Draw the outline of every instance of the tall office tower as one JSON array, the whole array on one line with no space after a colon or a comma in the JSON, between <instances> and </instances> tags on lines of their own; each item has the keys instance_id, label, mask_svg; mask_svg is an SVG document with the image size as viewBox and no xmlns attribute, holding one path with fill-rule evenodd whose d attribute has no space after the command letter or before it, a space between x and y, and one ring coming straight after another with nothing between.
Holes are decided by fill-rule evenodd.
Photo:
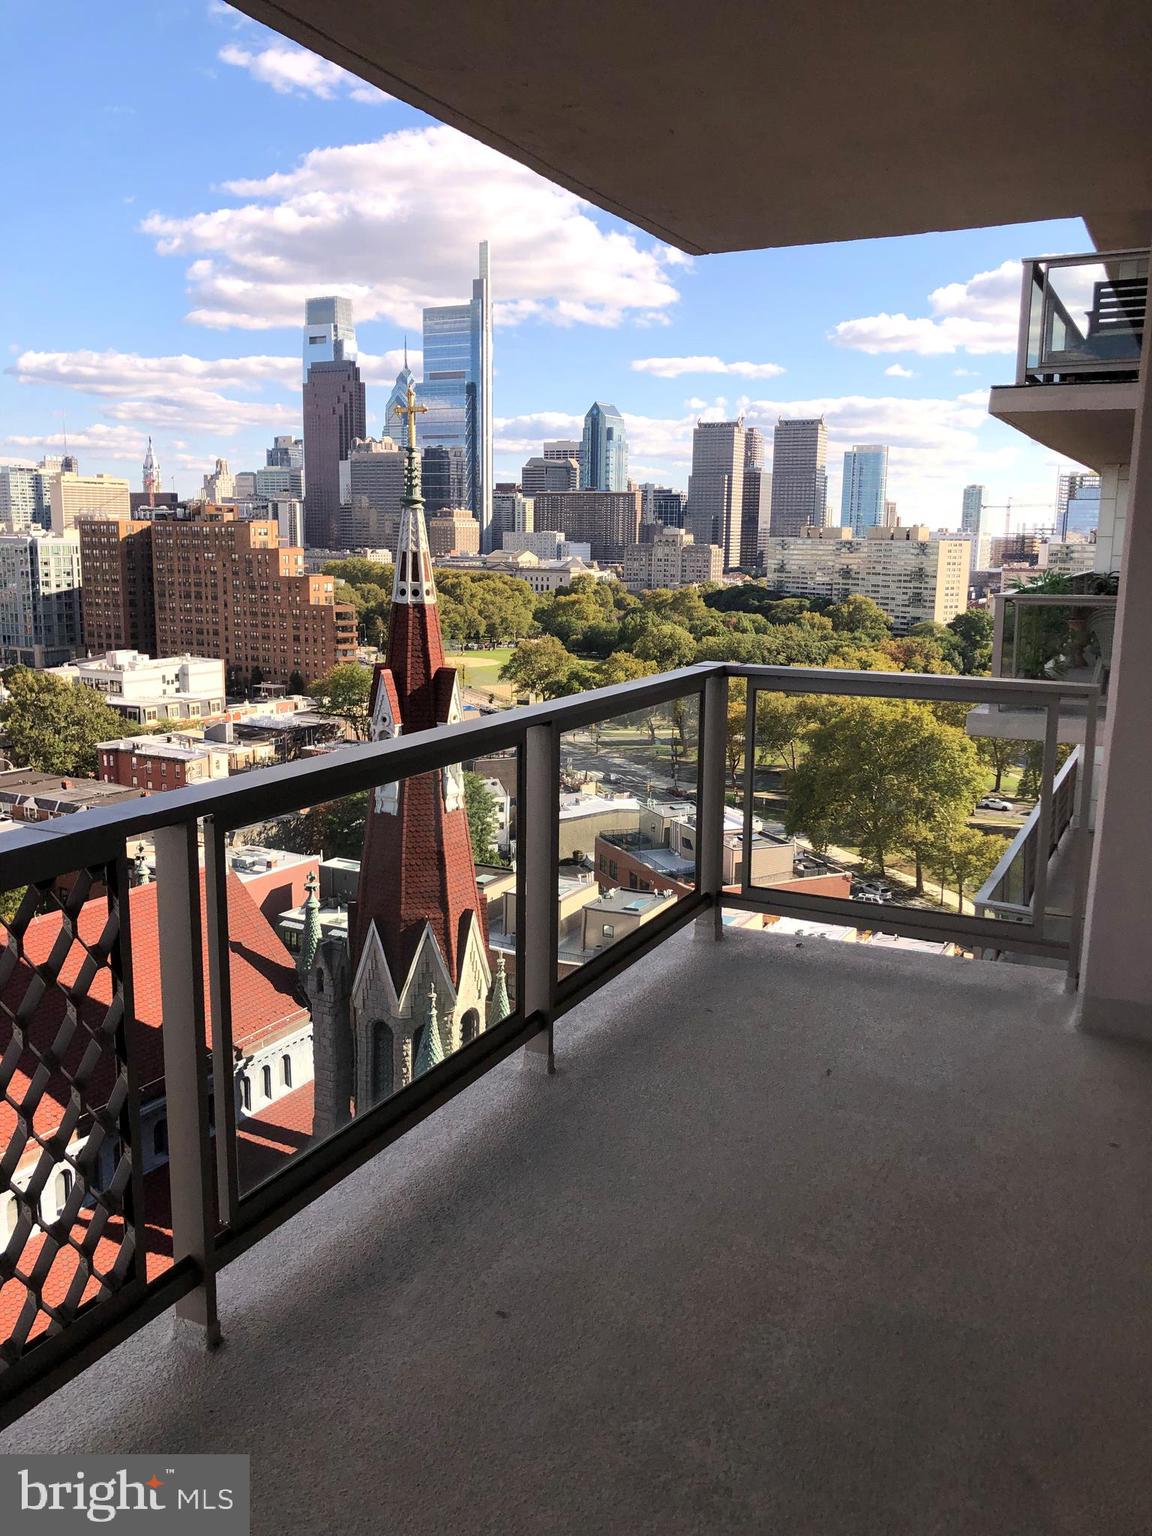
<instances>
[{"instance_id":1,"label":"tall office tower","mask_svg":"<svg viewBox=\"0 0 1152 1536\"><path fill-rule=\"evenodd\" d=\"M15 533L49 527L51 522L50 484L56 471L46 471L42 466L0 465L0 529Z\"/></svg>"},{"instance_id":2,"label":"tall office tower","mask_svg":"<svg viewBox=\"0 0 1152 1536\"><path fill-rule=\"evenodd\" d=\"M621 492L628 489L628 448L626 431L622 416L613 405L595 401L585 415L580 451L580 489Z\"/></svg>"},{"instance_id":3,"label":"tall office tower","mask_svg":"<svg viewBox=\"0 0 1152 1536\"><path fill-rule=\"evenodd\" d=\"M736 421L718 422L698 422L694 431L692 467L689 479L685 526L698 545L716 545L722 550L725 569L741 564L741 551L746 434L742 418Z\"/></svg>"},{"instance_id":4,"label":"tall office tower","mask_svg":"<svg viewBox=\"0 0 1152 1536\"><path fill-rule=\"evenodd\" d=\"M1098 527L1101 489L1101 476L1094 472L1063 471L1059 473L1055 529L1056 539L1065 540L1070 533L1087 535Z\"/></svg>"},{"instance_id":5,"label":"tall office tower","mask_svg":"<svg viewBox=\"0 0 1152 1536\"><path fill-rule=\"evenodd\" d=\"M653 487L651 495L651 520L671 528L684 528L687 502L687 493L672 488L664 487Z\"/></svg>"},{"instance_id":6,"label":"tall office tower","mask_svg":"<svg viewBox=\"0 0 1152 1536\"><path fill-rule=\"evenodd\" d=\"M295 438L290 434L274 436L273 446L266 450L266 467L302 470L304 462L304 444L302 439Z\"/></svg>"},{"instance_id":7,"label":"tall office tower","mask_svg":"<svg viewBox=\"0 0 1152 1536\"><path fill-rule=\"evenodd\" d=\"M856 445L844 454L840 524L851 528L855 535L862 536L869 527L885 526L888 450L886 445Z\"/></svg>"},{"instance_id":8,"label":"tall office tower","mask_svg":"<svg viewBox=\"0 0 1152 1536\"><path fill-rule=\"evenodd\" d=\"M303 375L306 380L313 364L355 361L358 351L351 300L341 296L325 296L307 299L303 343Z\"/></svg>"},{"instance_id":9,"label":"tall office tower","mask_svg":"<svg viewBox=\"0 0 1152 1536\"><path fill-rule=\"evenodd\" d=\"M251 501L257 496L257 472L249 471L235 472L233 498L238 501Z\"/></svg>"},{"instance_id":10,"label":"tall office tower","mask_svg":"<svg viewBox=\"0 0 1152 1536\"><path fill-rule=\"evenodd\" d=\"M158 496L162 489L160 468L153 449L151 437L148 436L147 447L142 467L142 489L150 507L154 507Z\"/></svg>"},{"instance_id":11,"label":"tall office tower","mask_svg":"<svg viewBox=\"0 0 1152 1536\"><path fill-rule=\"evenodd\" d=\"M271 519L240 520L232 510L206 506L193 516L159 517L152 524L153 568L157 628L156 654L212 656L225 661L230 689L246 686L255 680L287 683L296 671L309 682L356 656L356 624L354 607L336 602L333 577L304 574L302 550L280 548L278 523Z\"/></svg>"},{"instance_id":12,"label":"tall office tower","mask_svg":"<svg viewBox=\"0 0 1152 1536\"><path fill-rule=\"evenodd\" d=\"M978 484L970 484L963 489L961 530L976 535L986 532L982 517L982 511L985 486Z\"/></svg>"},{"instance_id":13,"label":"tall office tower","mask_svg":"<svg viewBox=\"0 0 1152 1536\"><path fill-rule=\"evenodd\" d=\"M80 545L78 533L74 529L60 535L41 531L0 536L0 661L38 668L60 665L80 653L82 637Z\"/></svg>"},{"instance_id":14,"label":"tall office tower","mask_svg":"<svg viewBox=\"0 0 1152 1536\"><path fill-rule=\"evenodd\" d=\"M254 472L254 498L263 501L287 497L302 501L304 480L302 468L275 465L261 468ZM241 477L237 476L238 489Z\"/></svg>"},{"instance_id":15,"label":"tall office tower","mask_svg":"<svg viewBox=\"0 0 1152 1536\"><path fill-rule=\"evenodd\" d=\"M427 515L433 515L447 508L460 508L467 504L468 469L464 450L454 446L431 445L424 447L421 456L421 468L425 510Z\"/></svg>"},{"instance_id":16,"label":"tall office tower","mask_svg":"<svg viewBox=\"0 0 1152 1536\"><path fill-rule=\"evenodd\" d=\"M497 489L493 497L493 518L491 526L492 549L500 549L505 547L504 541L505 535L530 533L534 531L534 500L532 496L525 495L518 488L506 489Z\"/></svg>"},{"instance_id":17,"label":"tall office tower","mask_svg":"<svg viewBox=\"0 0 1152 1536\"><path fill-rule=\"evenodd\" d=\"M558 530L569 542L590 544L592 560L609 563L622 562L624 547L637 541L640 524L641 496L639 491L607 492L576 490L559 493L542 494L534 498L534 519L537 530Z\"/></svg>"},{"instance_id":18,"label":"tall office tower","mask_svg":"<svg viewBox=\"0 0 1152 1536\"><path fill-rule=\"evenodd\" d=\"M206 502L217 504L234 499L236 494L235 478L232 473L227 459L217 458L213 472L202 477L202 499Z\"/></svg>"},{"instance_id":19,"label":"tall office tower","mask_svg":"<svg viewBox=\"0 0 1152 1536\"><path fill-rule=\"evenodd\" d=\"M93 655L113 650L130 649L150 655L156 654L155 598L152 562L153 520L91 517L81 519L78 525L83 582L82 613L84 644Z\"/></svg>"},{"instance_id":20,"label":"tall office tower","mask_svg":"<svg viewBox=\"0 0 1152 1536\"><path fill-rule=\"evenodd\" d=\"M340 548L385 548L394 551L399 531L404 471L403 454L390 436L359 440L352 445L349 458L341 467L341 509L338 527L338 543Z\"/></svg>"},{"instance_id":21,"label":"tall office tower","mask_svg":"<svg viewBox=\"0 0 1152 1536\"><path fill-rule=\"evenodd\" d=\"M771 501L770 531L774 537L794 535L809 526L827 526L827 477L826 468L827 436L824 418L781 419L775 428Z\"/></svg>"},{"instance_id":22,"label":"tall office tower","mask_svg":"<svg viewBox=\"0 0 1152 1536\"><path fill-rule=\"evenodd\" d=\"M884 507L883 526L891 528L898 526L897 505L896 500L885 500Z\"/></svg>"},{"instance_id":23,"label":"tall office tower","mask_svg":"<svg viewBox=\"0 0 1152 1536\"><path fill-rule=\"evenodd\" d=\"M745 430L742 504L739 540L739 565L749 571L758 564L759 527L766 497L770 497L771 475L764 467L765 444L762 432L757 427L747 426Z\"/></svg>"},{"instance_id":24,"label":"tall office tower","mask_svg":"<svg viewBox=\"0 0 1152 1536\"><path fill-rule=\"evenodd\" d=\"M376 789L369 798L354 916L341 978L305 979L310 995L316 990L317 1125L325 1131L348 1119L352 1102L362 1113L484 1031L492 974L487 951L486 910L477 889L461 770L455 766L408 777ZM405 449L405 486L385 662L375 668L370 703L373 739L413 734L462 719L461 686L457 670L445 664L428 533L423 513L413 415L408 417Z\"/></svg>"},{"instance_id":25,"label":"tall office tower","mask_svg":"<svg viewBox=\"0 0 1152 1536\"><path fill-rule=\"evenodd\" d=\"M438 446L461 450L466 468L465 496L461 504L473 510L480 524L483 539L491 519L492 477L492 339L491 292L488 242L479 246L479 274L473 282L470 302L423 310L423 381L418 390L419 403L427 409L417 428L420 446Z\"/></svg>"},{"instance_id":26,"label":"tall office tower","mask_svg":"<svg viewBox=\"0 0 1152 1536\"><path fill-rule=\"evenodd\" d=\"M569 439L546 440L543 445L543 459L551 461L572 459L579 463L581 446L579 440Z\"/></svg>"},{"instance_id":27,"label":"tall office tower","mask_svg":"<svg viewBox=\"0 0 1152 1536\"><path fill-rule=\"evenodd\" d=\"M551 460L538 456L529 459L522 467L521 484L524 495L533 496L550 492L562 492L579 489L580 469L578 461L572 458L559 458Z\"/></svg>"},{"instance_id":28,"label":"tall office tower","mask_svg":"<svg viewBox=\"0 0 1152 1536\"><path fill-rule=\"evenodd\" d=\"M131 508L129 482L125 479L100 474L83 476L71 471L62 471L52 476L49 488L52 532L60 534L73 527L80 518L93 512L117 516L129 517Z\"/></svg>"},{"instance_id":29,"label":"tall office tower","mask_svg":"<svg viewBox=\"0 0 1152 1536\"><path fill-rule=\"evenodd\" d=\"M419 387L415 383L414 376L408 362L407 344L405 339L404 350L404 365L398 373L386 404L382 426L382 434L391 438L398 447L402 445L404 433L402 413L406 406L410 386L419 398Z\"/></svg>"},{"instance_id":30,"label":"tall office tower","mask_svg":"<svg viewBox=\"0 0 1152 1536\"><path fill-rule=\"evenodd\" d=\"M305 541L311 547L332 548L338 544L341 510L341 464L349 459L353 440L367 438L365 389L356 360L357 346L350 301L340 297L307 299L304 341L305 373L303 392L305 487Z\"/></svg>"}]
</instances>

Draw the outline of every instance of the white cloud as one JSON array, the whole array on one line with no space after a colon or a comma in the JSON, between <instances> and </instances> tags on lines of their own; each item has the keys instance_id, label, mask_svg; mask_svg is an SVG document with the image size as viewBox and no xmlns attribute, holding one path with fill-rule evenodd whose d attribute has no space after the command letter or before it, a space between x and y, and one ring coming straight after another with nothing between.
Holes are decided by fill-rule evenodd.
<instances>
[{"instance_id":1,"label":"white cloud","mask_svg":"<svg viewBox=\"0 0 1152 1536\"><path fill-rule=\"evenodd\" d=\"M917 376L914 371L906 368L898 363L894 363L886 368L884 372L886 376L911 379Z\"/></svg>"},{"instance_id":2,"label":"white cloud","mask_svg":"<svg viewBox=\"0 0 1152 1536\"><path fill-rule=\"evenodd\" d=\"M966 282L949 283L929 294L930 317L910 317L903 313L884 313L838 323L829 338L840 345L873 354L902 351L931 356L965 351L972 354L1012 353L1016 350L1020 296L1020 262L1009 259L993 270L977 274Z\"/></svg>"},{"instance_id":3,"label":"white cloud","mask_svg":"<svg viewBox=\"0 0 1152 1536\"><path fill-rule=\"evenodd\" d=\"M764 379L778 376L785 371L782 366L772 363L757 363L745 361L725 361L716 356L653 357L631 360L631 370L667 379L673 379L688 374L718 374L733 375L756 379Z\"/></svg>"},{"instance_id":4,"label":"white cloud","mask_svg":"<svg viewBox=\"0 0 1152 1536\"><path fill-rule=\"evenodd\" d=\"M666 249L620 230L602 230L580 199L494 151L443 125L393 132L371 142L310 151L289 171L258 180L236 180L224 188L237 203L179 217L154 212L142 224L162 254L186 257L194 306L188 318L201 326L256 329L301 323L304 299L320 290L351 297L359 320L381 318L416 327L423 306L462 301L470 292L478 239L490 232L498 320L503 324L533 318L561 325L580 323L611 325L664 312L679 297L672 275L682 263Z\"/></svg>"},{"instance_id":5,"label":"white cloud","mask_svg":"<svg viewBox=\"0 0 1152 1536\"><path fill-rule=\"evenodd\" d=\"M953 370L953 376L962 378L979 376L978 371L964 368L957 368Z\"/></svg>"},{"instance_id":6,"label":"white cloud","mask_svg":"<svg viewBox=\"0 0 1152 1536\"><path fill-rule=\"evenodd\" d=\"M256 50L229 43L219 50L218 58L223 63L246 70L255 80L268 85L278 93L332 99L345 93L357 102L376 103L388 101L391 97L331 62L302 48L286 43L274 43Z\"/></svg>"}]
</instances>

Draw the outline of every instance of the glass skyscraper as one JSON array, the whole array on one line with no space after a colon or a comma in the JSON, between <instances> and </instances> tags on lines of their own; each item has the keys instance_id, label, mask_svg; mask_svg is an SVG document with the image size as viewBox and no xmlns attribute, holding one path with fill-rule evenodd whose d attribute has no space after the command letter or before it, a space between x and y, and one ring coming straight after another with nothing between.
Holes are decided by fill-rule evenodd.
<instances>
[{"instance_id":1,"label":"glass skyscraper","mask_svg":"<svg viewBox=\"0 0 1152 1536\"><path fill-rule=\"evenodd\" d=\"M887 477L888 447L883 445L855 445L844 454L842 491L841 524L851 528L857 536L863 535L868 528L884 525Z\"/></svg>"},{"instance_id":2,"label":"glass skyscraper","mask_svg":"<svg viewBox=\"0 0 1152 1536\"><path fill-rule=\"evenodd\" d=\"M580 451L580 489L622 492L628 489L628 449L626 431L622 417L615 406L596 401L585 415Z\"/></svg>"},{"instance_id":3,"label":"glass skyscraper","mask_svg":"<svg viewBox=\"0 0 1152 1536\"><path fill-rule=\"evenodd\" d=\"M305 379L312 364L353 361L357 358L357 344L351 299L340 296L307 298L303 345L303 369Z\"/></svg>"},{"instance_id":4,"label":"glass skyscraper","mask_svg":"<svg viewBox=\"0 0 1152 1536\"><path fill-rule=\"evenodd\" d=\"M479 275L473 282L473 296L469 303L427 308L423 311L423 380L417 391L419 402L428 412L418 417L418 439L422 448L436 447L449 450L449 457L463 464L463 506L472 511L481 525L482 547L486 548L492 513L492 332L489 254L487 241L479 246Z\"/></svg>"}]
</instances>

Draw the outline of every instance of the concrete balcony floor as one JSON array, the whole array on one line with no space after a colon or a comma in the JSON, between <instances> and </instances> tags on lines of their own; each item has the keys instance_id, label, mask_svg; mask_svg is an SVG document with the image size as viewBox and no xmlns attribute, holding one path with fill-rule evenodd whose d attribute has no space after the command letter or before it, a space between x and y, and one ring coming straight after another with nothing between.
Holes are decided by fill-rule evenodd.
<instances>
[{"instance_id":1,"label":"concrete balcony floor","mask_svg":"<svg viewBox=\"0 0 1152 1536\"><path fill-rule=\"evenodd\" d=\"M959 1536L1136 1533L1152 1525L1152 1426L1147 1409L1152 1367L1152 1055L1075 1033L1060 976L1046 971L730 931L720 945L685 932L558 1024L559 1074L546 1080L509 1062L230 1268L222 1278L226 1346L213 1358L179 1344L161 1318L1 1437L0 1451L245 1451L252 1455L255 1533L581 1533L781 1532L783 1536Z\"/></svg>"}]
</instances>

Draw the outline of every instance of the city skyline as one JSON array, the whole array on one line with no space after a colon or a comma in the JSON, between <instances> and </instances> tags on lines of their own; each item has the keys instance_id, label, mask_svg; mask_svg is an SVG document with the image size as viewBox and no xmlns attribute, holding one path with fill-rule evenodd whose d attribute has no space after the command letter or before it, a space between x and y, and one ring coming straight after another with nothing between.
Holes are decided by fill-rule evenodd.
<instances>
[{"instance_id":1,"label":"city skyline","mask_svg":"<svg viewBox=\"0 0 1152 1536\"><path fill-rule=\"evenodd\" d=\"M1055 500L1058 469L1075 467L985 417L985 388L1012 377L1020 249L1081 249L1088 241L1078 220L830 246L688 259L215 3L161 15L129 2L111 23L70 4L59 56L29 18L13 17L16 44L30 65L12 85L11 109L31 111L38 65L66 68L71 57L96 65L85 104L64 103L58 131L73 144L76 212L92 235L82 254L68 241L6 249L0 373L0 458L31 462L68 444L88 470L135 476L150 435L169 491L192 494L217 456L239 471L258 469L274 433L299 434L299 317L305 296L343 295L356 309L370 433L379 434L407 336L418 336L422 307L460 303L474 278L476 243L491 239L495 275L494 481L510 480L546 438L578 437L588 399L615 400L629 433L632 479L686 489L695 420L740 417L769 436L779 415L827 418L830 501L839 505L841 455L856 442L890 444L889 488L905 519L955 526L963 484L982 481L992 502ZM194 89L205 107L195 137L179 119L151 119L144 144L128 80L144 49L175 89ZM12 198L30 200L49 177L52 134L8 174ZM300 225L321 194L328 212Z\"/></svg>"}]
</instances>

